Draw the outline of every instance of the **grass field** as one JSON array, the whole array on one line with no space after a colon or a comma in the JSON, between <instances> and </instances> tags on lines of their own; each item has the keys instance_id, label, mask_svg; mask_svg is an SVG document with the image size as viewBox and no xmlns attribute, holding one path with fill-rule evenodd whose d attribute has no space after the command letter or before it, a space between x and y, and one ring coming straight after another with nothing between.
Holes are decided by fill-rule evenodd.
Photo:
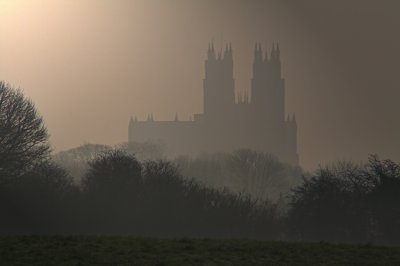
<instances>
[{"instance_id":1,"label":"grass field","mask_svg":"<svg viewBox=\"0 0 400 266\"><path fill-rule=\"evenodd\" d=\"M52 237L28 236L26 237L0 237L0 265L149 265L282 265L400 265L400 247L380 247L369 245L338 245L323 243L296 243L242 240L179 239L166 239L123 237Z\"/></svg>"}]
</instances>

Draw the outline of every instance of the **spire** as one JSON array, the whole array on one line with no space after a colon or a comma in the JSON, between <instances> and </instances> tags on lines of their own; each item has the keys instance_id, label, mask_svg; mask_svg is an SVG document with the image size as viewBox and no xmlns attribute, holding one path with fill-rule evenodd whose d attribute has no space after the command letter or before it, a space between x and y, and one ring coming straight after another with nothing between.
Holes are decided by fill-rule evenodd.
<instances>
[{"instance_id":1,"label":"spire","mask_svg":"<svg viewBox=\"0 0 400 266\"><path fill-rule=\"evenodd\" d=\"M211 44L209 42L208 49L208 59L215 60L215 56L214 45L212 41Z\"/></svg>"},{"instance_id":2,"label":"spire","mask_svg":"<svg viewBox=\"0 0 400 266\"><path fill-rule=\"evenodd\" d=\"M276 57L276 53L275 42L273 42L273 44L271 52L271 60L274 60Z\"/></svg>"},{"instance_id":3,"label":"spire","mask_svg":"<svg viewBox=\"0 0 400 266\"><path fill-rule=\"evenodd\" d=\"M226 47L224 55L224 59L233 60L232 57L232 51L231 46L230 44L226 44Z\"/></svg>"},{"instance_id":4,"label":"spire","mask_svg":"<svg viewBox=\"0 0 400 266\"><path fill-rule=\"evenodd\" d=\"M280 59L280 52L279 43L277 43L276 54L277 59Z\"/></svg>"},{"instance_id":5,"label":"spire","mask_svg":"<svg viewBox=\"0 0 400 266\"><path fill-rule=\"evenodd\" d=\"M262 54L263 54L262 50L261 43L258 43L258 47L260 59L262 60Z\"/></svg>"},{"instance_id":6,"label":"spire","mask_svg":"<svg viewBox=\"0 0 400 266\"><path fill-rule=\"evenodd\" d=\"M254 61L257 62L262 60L262 53L260 45L257 42L255 45L254 57Z\"/></svg>"},{"instance_id":7,"label":"spire","mask_svg":"<svg viewBox=\"0 0 400 266\"><path fill-rule=\"evenodd\" d=\"M179 121L178 118L178 113L176 111L175 117L175 121Z\"/></svg>"},{"instance_id":8,"label":"spire","mask_svg":"<svg viewBox=\"0 0 400 266\"><path fill-rule=\"evenodd\" d=\"M147 120L148 121L154 121L152 112L151 114L148 115Z\"/></svg>"},{"instance_id":9,"label":"spire","mask_svg":"<svg viewBox=\"0 0 400 266\"><path fill-rule=\"evenodd\" d=\"M268 50L266 47L266 50L264 60L266 62L268 62Z\"/></svg>"},{"instance_id":10,"label":"spire","mask_svg":"<svg viewBox=\"0 0 400 266\"><path fill-rule=\"evenodd\" d=\"M131 115L129 123L130 125L134 123L133 118Z\"/></svg>"}]
</instances>

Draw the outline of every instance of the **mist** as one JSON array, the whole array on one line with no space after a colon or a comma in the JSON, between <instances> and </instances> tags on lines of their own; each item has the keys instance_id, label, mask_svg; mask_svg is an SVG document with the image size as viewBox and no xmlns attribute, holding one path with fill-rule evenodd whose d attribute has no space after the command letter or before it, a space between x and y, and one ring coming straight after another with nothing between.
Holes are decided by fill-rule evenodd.
<instances>
[{"instance_id":1,"label":"mist","mask_svg":"<svg viewBox=\"0 0 400 266\"><path fill-rule=\"evenodd\" d=\"M181 120L192 119L193 114L202 112L202 84L208 42L214 41L217 50L223 49L226 43L232 43L236 92L250 89L251 69L255 42L260 42L264 50L271 49L273 41L280 44L283 76L286 81L286 113L296 113L298 128L298 149L301 166L308 170L337 159L363 160L371 153L400 160L400 124L398 119L399 107L396 102L400 95L397 74L397 63L400 59L398 29L400 21L396 13L400 4L396 1L321 1L313 0L291 1L155 1L27 1L0 1L0 78L23 90L34 101L44 118L51 137L51 143L56 152L88 143L115 144L127 141L127 126L131 115L143 121L151 112L156 120L173 120L176 112Z\"/></svg>"}]
</instances>

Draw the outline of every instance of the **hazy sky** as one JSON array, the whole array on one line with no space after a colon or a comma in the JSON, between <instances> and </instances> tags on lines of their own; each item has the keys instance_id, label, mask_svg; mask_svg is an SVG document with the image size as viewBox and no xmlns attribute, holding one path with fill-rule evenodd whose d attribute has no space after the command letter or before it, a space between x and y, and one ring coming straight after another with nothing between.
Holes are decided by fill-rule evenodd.
<instances>
[{"instance_id":1,"label":"hazy sky","mask_svg":"<svg viewBox=\"0 0 400 266\"><path fill-rule=\"evenodd\" d=\"M180 119L189 119L192 114L202 112L202 80L204 76L204 63L208 43L213 39L217 49L227 42L232 42L234 54L234 68L237 90L249 89L254 45L257 40L270 49L273 41L279 41L282 55L283 73L286 80L286 110L290 113L295 112L298 123L298 142L301 164L308 169L338 159L366 160L368 153L377 153L386 158L400 160L400 33L400 1L379 0L291 0L252 1L226 0L84 0L0 0L0 78L23 90L36 104L51 134L51 143L57 151L88 143L116 144L127 140L128 117L134 115L143 120L152 112L156 120L170 120L178 111Z\"/></svg>"}]
</instances>

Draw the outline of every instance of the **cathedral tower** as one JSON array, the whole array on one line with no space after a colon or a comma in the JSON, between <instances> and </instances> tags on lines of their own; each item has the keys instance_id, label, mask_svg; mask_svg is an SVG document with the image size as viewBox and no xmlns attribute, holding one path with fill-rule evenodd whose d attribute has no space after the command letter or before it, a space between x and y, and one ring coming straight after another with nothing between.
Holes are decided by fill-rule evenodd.
<instances>
[{"instance_id":1,"label":"cathedral tower","mask_svg":"<svg viewBox=\"0 0 400 266\"><path fill-rule=\"evenodd\" d=\"M263 57L262 49L260 44L256 44L254 53L253 76L251 82L251 86L252 104L255 111L266 119L265 122L278 125L284 123L284 114L285 110L284 99L284 80L281 75L281 71L280 50L279 45L273 45L270 57L269 59L267 51Z\"/></svg>"},{"instance_id":2,"label":"cathedral tower","mask_svg":"<svg viewBox=\"0 0 400 266\"><path fill-rule=\"evenodd\" d=\"M207 119L226 117L231 114L234 107L235 101L233 70L233 66L232 49L231 45L227 45L223 54L219 51L217 56L212 42L208 49L208 56L205 65L205 79L203 80L204 98L204 114Z\"/></svg>"}]
</instances>

